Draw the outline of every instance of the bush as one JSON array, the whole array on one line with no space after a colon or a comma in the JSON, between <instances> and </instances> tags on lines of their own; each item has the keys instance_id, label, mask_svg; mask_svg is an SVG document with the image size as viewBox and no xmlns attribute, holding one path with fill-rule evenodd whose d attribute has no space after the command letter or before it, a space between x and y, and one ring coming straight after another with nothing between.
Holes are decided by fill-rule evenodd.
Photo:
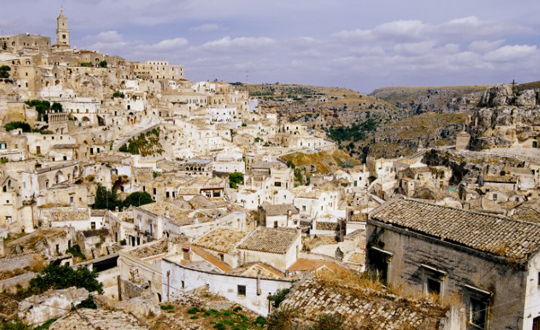
<instances>
[{"instance_id":1,"label":"bush","mask_svg":"<svg viewBox=\"0 0 540 330\"><path fill-rule=\"evenodd\" d=\"M186 312L189 314L197 314L200 310L198 308L194 307L190 309Z\"/></svg>"},{"instance_id":2,"label":"bush","mask_svg":"<svg viewBox=\"0 0 540 330\"><path fill-rule=\"evenodd\" d=\"M262 327L264 327L266 324L267 323L265 318L261 316L258 316L256 320L252 323L255 325L258 325Z\"/></svg>"},{"instance_id":3,"label":"bush","mask_svg":"<svg viewBox=\"0 0 540 330\"><path fill-rule=\"evenodd\" d=\"M79 304L76 307L79 309L83 308L92 309L97 309L97 306L92 295L89 295L88 297Z\"/></svg>"},{"instance_id":4,"label":"bush","mask_svg":"<svg viewBox=\"0 0 540 330\"><path fill-rule=\"evenodd\" d=\"M155 202L154 201L150 194L146 192L134 192L129 195L122 203L123 208L127 208L132 205L137 207L143 205L151 203Z\"/></svg>"},{"instance_id":5,"label":"bush","mask_svg":"<svg viewBox=\"0 0 540 330\"><path fill-rule=\"evenodd\" d=\"M343 329L343 323L344 323L343 319L339 316L335 315L326 314L318 317L318 319L315 323L311 330L339 330Z\"/></svg>"},{"instance_id":6,"label":"bush","mask_svg":"<svg viewBox=\"0 0 540 330\"><path fill-rule=\"evenodd\" d=\"M1 326L1 330L32 330L32 327L31 327L27 325L23 322L19 320L15 320L17 321L3 323Z\"/></svg>"},{"instance_id":7,"label":"bush","mask_svg":"<svg viewBox=\"0 0 540 330\"><path fill-rule=\"evenodd\" d=\"M79 65L82 67L91 67L94 65L90 62L81 62Z\"/></svg>"},{"instance_id":8,"label":"bush","mask_svg":"<svg viewBox=\"0 0 540 330\"><path fill-rule=\"evenodd\" d=\"M168 305L162 305L160 306L162 310L172 310L174 309L174 305L166 304Z\"/></svg>"},{"instance_id":9,"label":"bush","mask_svg":"<svg viewBox=\"0 0 540 330\"><path fill-rule=\"evenodd\" d=\"M55 112L63 112L63 107L60 103L56 102L54 102L51 107L51 110Z\"/></svg>"},{"instance_id":10,"label":"bush","mask_svg":"<svg viewBox=\"0 0 540 330\"><path fill-rule=\"evenodd\" d=\"M49 264L34 278L30 282L28 291L31 295L40 294L50 289L63 289L71 287L84 288L91 292L96 291L102 294L103 290L103 285L97 279L97 272L88 270L86 267L80 267L75 270L71 267L66 265L60 266L53 264Z\"/></svg>"},{"instance_id":11,"label":"bush","mask_svg":"<svg viewBox=\"0 0 540 330\"><path fill-rule=\"evenodd\" d=\"M14 122L10 122L4 125L4 127L8 132L13 130L16 129L22 128L23 132L31 132L32 130L31 126L27 123L25 122L18 121Z\"/></svg>"},{"instance_id":12,"label":"bush","mask_svg":"<svg viewBox=\"0 0 540 330\"><path fill-rule=\"evenodd\" d=\"M0 78L5 79L11 78L10 77L10 73L11 69L10 67L6 65L2 65L1 67L0 65Z\"/></svg>"},{"instance_id":13,"label":"bush","mask_svg":"<svg viewBox=\"0 0 540 330\"><path fill-rule=\"evenodd\" d=\"M267 321L268 326L268 330L295 330L294 323L294 317L296 316L296 312L292 308L286 307L275 310L268 318Z\"/></svg>"},{"instance_id":14,"label":"bush","mask_svg":"<svg viewBox=\"0 0 540 330\"><path fill-rule=\"evenodd\" d=\"M99 65L101 68L107 68L108 64L106 60L104 60L100 62Z\"/></svg>"},{"instance_id":15,"label":"bush","mask_svg":"<svg viewBox=\"0 0 540 330\"><path fill-rule=\"evenodd\" d=\"M239 172L229 173L229 182L230 188L237 189L238 189L238 184L243 183L244 179L244 174Z\"/></svg>"},{"instance_id":16,"label":"bush","mask_svg":"<svg viewBox=\"0 0 540 330\"><path fill-rule=\"evenodd\" d=\"M268 300L272 302L273 307L278 308L283 301L285 300L287 295L290 291L290 289L282 289L284 290L280 290L274 295L270 295L268 298Z\"/></svg>"},{"instance_id":17,"label":"bush","mask_svg":"<svg viewBox=\"0 0 540 330\"><path fill-rule=\"evenodd\" d=\"M112 98L114 99L115 98L123 98L121 99L125 98L125 94L124 93L119 91L115 91L113 94Z\"/></svg>"},{"instance_id":18,"label":"bush","mask_svg":"<svg viewBox=\"0 0 540 330\"><path fill-rule=\"evenodd\" d=\"M49 101L43 100L29 100L24 103L30 107L34 107L39 115L39 119L43 119L51 109L51 105Z\"/></svg>"},{"instance_id":19,"label":"bush","mask_svg":"<svg viewBox=\"0 0 540 330\"><path fill-rule=\"evenodd\" d=\"M68 253L72 255L73 257L77 257L81 259L86 259L86 258L82 252L79 245L74 245L66 250L66 253Z\"/></svg>"}]
</instances>

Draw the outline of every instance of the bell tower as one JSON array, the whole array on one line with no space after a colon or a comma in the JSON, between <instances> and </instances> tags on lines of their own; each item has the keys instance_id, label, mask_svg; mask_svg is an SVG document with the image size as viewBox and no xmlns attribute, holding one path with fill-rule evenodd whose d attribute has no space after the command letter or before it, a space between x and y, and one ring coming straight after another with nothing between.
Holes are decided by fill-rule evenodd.
<instances>
[{"instance_id":1,"label":"bell tower","mask_svg":"<svg viewBox=\"0 0 540 330\"><path fill-rule=\"evenodd\" d=\"M70 49L70 32L69 30L67 17L64 15L64 11L62 7L59 15L57 19L56 40L56 47L59 49Z\"/></svg>"}]
</instances>

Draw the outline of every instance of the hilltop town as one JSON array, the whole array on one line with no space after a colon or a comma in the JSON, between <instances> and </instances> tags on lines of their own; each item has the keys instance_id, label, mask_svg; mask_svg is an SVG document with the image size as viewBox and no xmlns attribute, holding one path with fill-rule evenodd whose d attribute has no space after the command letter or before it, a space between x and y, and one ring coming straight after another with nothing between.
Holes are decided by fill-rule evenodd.
<instances>
[{"instance_id":1,"label":"hilltop town","mask_svg":"<svg viewBox=\"0 0 540 330\"><path fill-rule=\"evenodd\" d=\"M536 85L503 85L429 89L390 88L377 90L370 96L344 89L293 85L254 85L216 81L188 81L189 68L158 60L139 62L72 46L68 18L62 9L57 19L56 38L31 34L0 36L0 313L1 329L386 329L403 330L540 329L540 93Z\"/></svg>"}]
</instances>

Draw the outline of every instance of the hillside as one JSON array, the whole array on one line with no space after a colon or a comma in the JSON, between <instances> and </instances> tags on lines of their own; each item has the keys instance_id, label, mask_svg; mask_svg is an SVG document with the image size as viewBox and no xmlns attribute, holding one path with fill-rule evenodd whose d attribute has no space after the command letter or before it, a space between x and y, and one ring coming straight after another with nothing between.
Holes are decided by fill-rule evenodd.
<instances>
[{"instance_id":1,"label":"hillside","mask_svg":"<svg viewBox=\"0 0 540 330\"><path fill-rule=\"evenodd\" d=\"M334 126L348 126L363 121L371 115L389 120L399 116L396 107L389 102L345 88L287 84L243 84L237 85L237 89L249 91L250 95L258 97L262 108L268 112L275 112L293 121L299 121L307 124L311 127L324 129Z\"/></svg>"},{"instance_id":2,"label":"hillside","mask_svg":"<svg viewBox=\"0 0 540 330\"><path fill-rule=\"evenodd\" d=\"M479 100L483 92L490 86L474 85L472 86L455 86L433 87L383 87L374 91L369 95L386 101L401 109L417 114L432 111L441 113L452 112L459 112L466 108L471 109L478 104Z\"/></svg>"}]
</instances>

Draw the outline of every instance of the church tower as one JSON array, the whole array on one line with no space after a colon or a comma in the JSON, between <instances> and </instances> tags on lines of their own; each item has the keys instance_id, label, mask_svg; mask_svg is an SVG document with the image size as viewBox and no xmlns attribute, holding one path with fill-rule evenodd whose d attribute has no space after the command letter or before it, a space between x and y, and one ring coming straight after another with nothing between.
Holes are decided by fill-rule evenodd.
<instances>
[{"instance_id":1,"label":"church tower","mask_svg":"<svg viewBox=\"0 0 540 330\"><path fill-rule=\"evenodd\" d=\"M62 8L59 15L57 19L56 40L56 47L59 49L70 49L70 32L69 30L67 17L64 14L63 8Z\"/></svg>"}]
</instances>

